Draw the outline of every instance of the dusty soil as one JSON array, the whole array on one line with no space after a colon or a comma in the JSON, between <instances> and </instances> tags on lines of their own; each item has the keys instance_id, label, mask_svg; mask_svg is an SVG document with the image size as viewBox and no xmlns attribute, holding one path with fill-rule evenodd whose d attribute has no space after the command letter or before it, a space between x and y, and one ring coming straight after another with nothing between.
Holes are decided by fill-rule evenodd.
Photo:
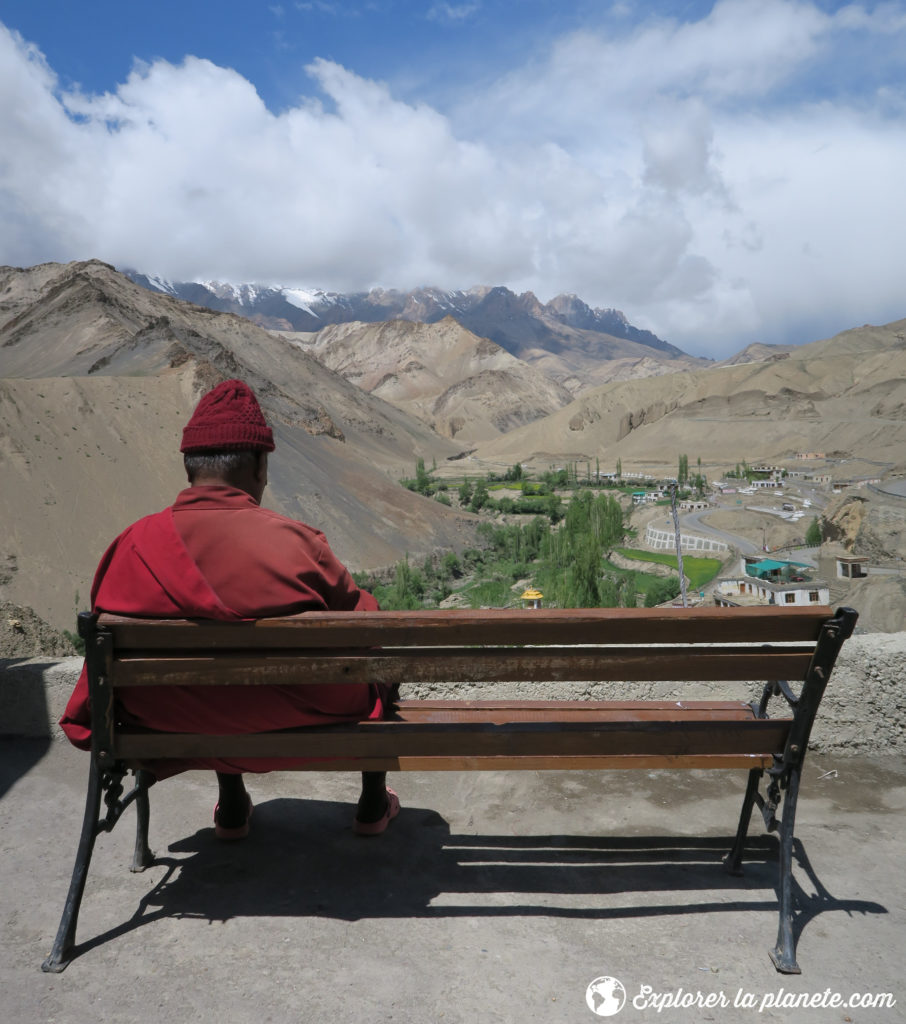
<instances>
[{"instance_id":1,"label":"dusty soil","mask_svg":"<svg viewBox=\"0 0 906 1024\"><path fill-rule=\"evenodd\" d=\"M812 518L807 515L795 522L784 520L767 510L779 504L782 499L777 499L776 503L768 501L762 504L757 498L739 510L725 509L717 509L703 518L703 524L737 534L760 546L764 543L770 551L802 542L807 528ZM758 507L763 507L765 511L753 511Z\"/></svg>"}]
</instances>

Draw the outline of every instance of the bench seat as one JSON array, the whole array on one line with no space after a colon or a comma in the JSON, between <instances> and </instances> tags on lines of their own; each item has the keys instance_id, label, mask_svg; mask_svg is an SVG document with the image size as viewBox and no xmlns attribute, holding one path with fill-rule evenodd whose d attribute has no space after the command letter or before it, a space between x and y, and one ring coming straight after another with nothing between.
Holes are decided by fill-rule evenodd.
<instances>
[{"instance_id":1,"label":"bench seat","mask_svg":"<svg viewBox=\"0 0 906 1024\"><path fill-rule=\"evenodd\" d=\"M579 701L471 700L466 707L461 700L400 701L392 719L235 736L151 732L119 728L113 755L137 766L154 759L215 757L226 747L234 757L292 757L331 758L295 768L314 770L419 770L630 768L767 768L782 751L793 719L758 719L751 704L738 701Z\"/></svg>"}]
</instances>

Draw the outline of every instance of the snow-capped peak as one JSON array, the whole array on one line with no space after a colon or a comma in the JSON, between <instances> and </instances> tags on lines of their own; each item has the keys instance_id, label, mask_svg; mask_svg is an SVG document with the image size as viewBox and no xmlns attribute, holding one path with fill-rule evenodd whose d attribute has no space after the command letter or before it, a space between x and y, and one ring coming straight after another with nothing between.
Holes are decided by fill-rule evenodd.
<instances>
[{"instance_id":1,"label":"snow-capped peak","mask_svg":"<svg viewBox=\"0 0 906 1024\"><path fill-rule=\"evenodd\" d=\"M147 279L151 285L158 290L164 293L175 296L176 294L176 290L171 282L157 276L148 276Z\"/></svg>"},{"instance_id":2,"label":"snow-capped peak","mask_svg":"<svg viewBox=\"0 0 906 1024\"><path fill-rule=\"evenodd\" d=\"M316 316L319 316L312 307L315 303L325 298L324 293L317 290L313 291L299 288L282 288L281 292L286 301L295 307Z\"/></svg>"}]
</instances>

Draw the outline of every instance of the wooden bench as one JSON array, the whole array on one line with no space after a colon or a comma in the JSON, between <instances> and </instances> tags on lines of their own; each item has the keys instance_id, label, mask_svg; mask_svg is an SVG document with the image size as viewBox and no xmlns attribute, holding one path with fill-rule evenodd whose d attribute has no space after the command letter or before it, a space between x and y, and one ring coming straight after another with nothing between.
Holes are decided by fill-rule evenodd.
<instances>
[{"instance_id":1,"label":"wooden bench","mask_svg":"<svg viewBox=\"0 0 906 1024\"><path fill-rule=\"evenodd\" d=\"M798 974L793 931L791 859L799 779L813 721L841 645L852 633L858 614L847 608L810 607L770 609L634 609L306 613L297 616L240 623L130 619L108 615L79 617L80 634L85 637L92 711L92 752L84 821L71 884L54 947L42 969L61 972L74 956L77 916L97 834L111 830L128 804L136 803L138 823L133 871L153 863L148 837L150 775L140 765L150 759L221 757L332 758L304 767L316 771L563 769L746 769L749 774L736 836L724 864L738 875L753 804L760 806L767 829L779 832L779 930L771 956L778 971ZM257 734L217 735L148 732L124 727L117 718L117 693L132 686L227 685L389 683L524 683L584 681L725 681L763 682L761 697L752 704L741 700L401 700L392 719ZM131 768L136 782L124 796L123 779ZM768 704L779 697L780 716L768 717Z\"/></svg>"}]
</instances>

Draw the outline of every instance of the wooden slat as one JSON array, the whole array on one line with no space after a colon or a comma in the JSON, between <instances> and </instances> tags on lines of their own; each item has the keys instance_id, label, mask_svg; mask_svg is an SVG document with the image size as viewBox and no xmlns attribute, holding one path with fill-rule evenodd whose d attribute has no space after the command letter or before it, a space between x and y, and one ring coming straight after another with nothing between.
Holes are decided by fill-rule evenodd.
<instances>
[{"instance_id":1,"label":"wooden slat","mask_svg":"<svg viewBox=\"0 0 906 1024\"><path fill-rule=\"evenodd\" d=\"M424 724L459 723L504 725L517 722L580 723L604 722L611 723L704 721L711 722L729 722L754 720L754 713L751 706L742 702L727 702L721 705L711 704L695 707L683 702L552 701L538 702L436 702L402 701L398 713L388 721Z\"/></svg>"},{"instance_id":2,"label":"wooden slat","mask_svg":"<svg viewBox=\"0 0 906 1024\"><path fill-rule=\"evenodd\" d=\"M403 699L398 704L401 715L408 719L412 713L432 709L473 709L477 712L516 709L541 709L554 713L573 710L592 711L648 710L656 713L670 712L679 709L704 716L712 712L743 718L755 717L751 702L736 700L650 700L646 699L590 700L582 699L570 700L495 698L460 700L453 697L427 699Z\"/></svg>"},{"instance_id":3,"label":"wooden slat","mask_svg":"<svg viewBox=\"0 0 906 1024\"><path fill-rule=\"evenodd\" d=\"M130 758L257 757L386 757L577 756L676 755L770 754L782 751L790 722L754 719L747 721L723 721L717 729L713 721L616 721L555 723L511 722L503 726L484 723L415 723L375 721L286 732L224 736L152 733L137 734L119 733L115 754Z\"/></svg>"},{"instance_id":4,"label":"wooden slat","mask_svg":"<svg viewBox=\"0 0 906 1024\"><path fill-rule=\"evenodd\" d=\"M353 772L366 771L444 771L583 770L687 770L768 769L774 761L771 755L728 754L724 755L647 755L614 757L602 756L559 756L545 757L533 756L511 757L494 756L478 757L458 756L341 758L307 761L291 760L276 770ZM125 758L127 767L141 767L147 763L146 758Z\"/></svg>"},{"instance_id":5,"label":"wooden slat","mask_svg":"<svg viewBox=\"0 0 906 1024\"><path fill-rule=\"evenodd\" d=\"M466 610L391 612L307 612L300 615L243 623L173 620L145 620L102 614L99 624L113 632L117 647L161 649L186 645L185 636L190 634L192 646L214 649L235 647L239 643L253 649L292 647L442 646L449 644L521 644L626 643L739 643L815 641L821 626L833 613L827 605L802 608L586 609L495 610L475 611Z\"/></svg>"},{"instance_id":6,"label":"wooden slat","mask_svg":"<svg viewBox=\"0 0 906 1024\"><path fill-rule=\"evenodd\" d=\"M209 655L171 657L166 654L118 658L110 680L115 687L158 685L254 685L382 683L387 684L469 682L680 680L754 680L803 679L812 657L809 648L698 648L693 652L680 648L579 648L469 648L461 650L384 650L338 655L315 651L297 651L280 655L220 653L216 658Z\"/></svg>"},{"instance_id":7,"label":"wooden slat","mask_svg":"<svg viewBox=\"0 0 906 1024\"><path fill-rule=\"evenodd\" d=\"M621 757L594 756L590 757L531 757L513 758L499 757L477 758L396 758L396 767L373 768L358 766L356 770L393 770L408 771L453 770L461 771L482 770L597 770L716 769L765 769L773 765L773 755L686 755L678 756L662 755L630 756Z\"/></svg>"}]
</instances>

